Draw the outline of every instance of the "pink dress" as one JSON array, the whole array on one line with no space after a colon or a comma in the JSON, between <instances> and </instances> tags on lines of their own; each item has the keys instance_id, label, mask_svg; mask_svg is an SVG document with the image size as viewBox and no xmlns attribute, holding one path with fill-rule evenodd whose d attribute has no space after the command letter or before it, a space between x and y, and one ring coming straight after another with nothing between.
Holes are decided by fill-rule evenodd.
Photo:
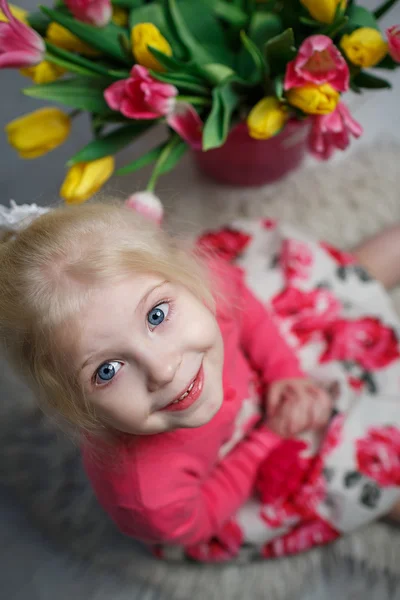
<instances>
[{"instance_id":1,"label":"pink dress","mask_svg":"<svg viewBox=\"0 0 400 600\"><path fill-rule=\"evenodd\" d=\"M400 403L399 322L382 287L357 264L352 256L307 238L290 228L268 221L244 221L202 237L199 243L220 255L213 265L224 282L224 300L218 304L217 317L224 341L224 402L218 414L204 427L121 440L112 462L97 460L87 447L83 449L85 467L100 503L123 532L148 544L157 556L174 560L192 559L201 561L248 560L292 554L330 541L387 513L400 498ZM270 382L284 377L301 377L307 374L329 387L334 397L334 410L325 431L283 441L269 431L262 418L264 394Z\"/></svg>"}]
</instances>

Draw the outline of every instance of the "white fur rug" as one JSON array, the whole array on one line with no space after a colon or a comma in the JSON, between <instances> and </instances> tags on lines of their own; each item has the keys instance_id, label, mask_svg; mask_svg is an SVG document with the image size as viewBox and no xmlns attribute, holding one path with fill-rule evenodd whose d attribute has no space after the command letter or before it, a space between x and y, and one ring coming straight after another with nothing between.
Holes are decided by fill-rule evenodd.
<instances>
[{"instance_id":1,"label":"white fur rug","mask_svg":"<svg viewBox=\"0 0 400 600\"><path fill-rule=\"evenodd\" d=\"M46 419L40 415L24 387L4 368L0 377L0 482L15 492L37 523L61 544L83 560L89 560L91 568L110 569L142 586L143 593L140 597L147 597L145 590L160 591L160 598L183 600L189 599L230 600L247 598L277 600L299 599L302 586L317 579L324 565L346 558L353 564L362 565L366 573L387 573L400 581L400 529L380 523L375 524L324 549L318 549L293 558L240 566L173 566L157 562L143 554L134 543L118 534L97 505L83 474L77 449ZM168 225L182 235L226 223L239 216L255 217L266 216L283 219L302 227L314 235L344 247L350 247L384 226L400 220L400 145L382 143L359 153L345 162L313 166L294 173L283 182L259 189L235 189L219 186L204 179L193 167L188 157L174 174L164 178L159 190L168 211ZM113 191L126 192L141 188L137 180L113 183ZM400 295L397 291L393 297L400 312Z\"/></svg>"}]
</instances>

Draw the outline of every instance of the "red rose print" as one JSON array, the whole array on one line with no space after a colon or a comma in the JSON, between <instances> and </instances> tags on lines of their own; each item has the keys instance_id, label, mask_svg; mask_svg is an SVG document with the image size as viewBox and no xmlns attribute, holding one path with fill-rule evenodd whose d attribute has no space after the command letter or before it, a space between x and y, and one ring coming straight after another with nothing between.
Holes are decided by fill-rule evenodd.
<instances>
[{"instance_id":1,"label":"red rose print","mask_svg":"<svg viewBox=\"0 0 400 600\"><path fill-rule=\"evenodd\" d=\"M262 226L266 229L275 229L277 224L276 221L272 219L267 218L262 221Z\"/></svg>"},{"instance_id":2,"label":"red rose print","mask_svg":"<svg viewBox=\"0 0 400 600\"><path fill-rule=\"evenodd\" d=\"M364 388L365 382L362 380L356 377L351 376L348 378L348 382L350 386L355 392L359 392Z\"/></svg>"},{"instance_id":3,"label":"red rose print","mask_svg":"<svg viewBox=\"0 0 400 600\"><path fill-rule=\"evenodd\" d=\"M315 332L322 331L336 319L340 313L341 307L340 303L330 291L326 289L318 289L310 291L303 291L290 285L272 300L272 306L275 312L280 317L293 319L292 330L302 344L306 343L310 337Z\"/></svg>"},{"instance_id":4,"label":"red rose print","mask_svg":"<svg viewBox=\"0 0 400 600\"><path fill-rule=\"evenodd\" d=\"M322 444L320 451L320 456L325 457L331 453L340 443L342 438L343 428L345 420L345 414L337 414L332 420L330 424L327 432Z\"/></svg>"},{"instance_id":5,"label":"red rose print","mask_svg":"<svg viewBox=\"0 0 400 600\"><path fill-rule=\"evenodd\" d=\"M333 246L325 242L320 242L320 246L333 258L338 265L345 267L356 263L355 257L351 254L347 252L340 250Z\"/></svg>"},{"instance_id":6,"label":"red rose print","mask_svg":"<svg viewBox=\"0 0 400 600\"><path fill-rule=\"evenodd\" d=\"M288 285L295 279L308 279L313 262L313 254L305 243L294 240L284 240L282 244L282 249L280 255L279 261Z\"/></svg>"},{"instance_id":7,"label":"red rose print","mask_svg":"<svg viewBox=\"0 0 400 600\"><path fill-rule=\"evenodd\" d=\"M304 441L295 439L289 439L283 441L269 454L267 459L260 465L256 484L256 488L260 496L261 500L264 504L271 504L280 503L298 490L304 478L306 470L309 466L309 459L305 459L301 457L301 453L308 447Z\"/></svg>"},{"instance_id":8,"label":"red rose print","mask_svg":"<svg viewBox=\"0 0 400 600\"><path fill-rule=\"evenodd\" d=\"M187 556L195 560L205 562L222 562L234 558L239 552L243 542L243 534L241 529L235 521L231 520L224 525L216 537L207 542L198 544L184 549Z\"/></svg>"},{"instance_id":9,"label":"red rose print","mask_svg":"<svg viewBox=\"0 0 400 600\"><path fill-rule=\"evenodd\" d=\"M203 234L198 240L198 247L207 252L211 252L215 253L222 258L228 261L232 260L242 253L251 240L251 236L243 232L227 227L219 230Z\"/></svg>"},{"instance_id":10,"label":"red rose print","mask_svg":"<svg viewBox=\"0 0 400 600\"><path fill-rule=\"evenodd\" d=\"M282 503L269 504L263 505L260 514L263 521L271 528L279 528L284 526L291 525L299 521L299 514L291 503L286 501Z\"/></svg>"},{"instance_id":11,"label":"red rose print","mask_svg":"<svg viewBox=\"0 0 400 600\"><path fill-rule=\"evenodd\" d=\"M339 533L328 523L319 518L301 524L293 528L289 533L266 544L262 551L263 558L270 558L284 556L293 554L308 550L315 546L325 544L331 542L339 537Z\"/></svg>"},{"instance_id":12,"label":"red rose print","mask_svg":"<svg viewBox=\"0 0 400 600\"><path fill-rule=\"evenodd\" d=\"M392 328L386 326L376 318L366 317L354 321L338 320L327 327L324 332L327 347L320 359L321 363L334 360L345 361L353 361L359 363L366 371L383 368L399 358L399 346L395 333Z\"/></svg>"},{"instance_id":13,"label":"red rose print","mask_svg":"<svg viewBox=\"0 0 400 600\"><path fill-rule=\"evenodd\" d=\"M321 473L316 474L316 471L299 489L294 496L294 504L299 514L300 514L305 518L314 518L318 507L325 498L326 494L326 483L324 478Z\"/></svg>"},{"instance_id":14,"label":"red rose print","mask_svg":"<svg viewBox=\"0 0 400 600\"><path fill-rule=\"evenodd\" d=\"M323 466L322 456L310 457L302 456L303 451L308 447L304 440L290 439L282 442L268 457L260 467L256 487L264 506L260 514L270 527L277 527L285 524L287 520L300 515L304 518L314 518L318 506L326 496L326 483L322 474Z\"/></svg>"},{"instance_id":15,"label":"red rose print","mask_svg":"<svg viewBox=\"0 0 400 600\"><path fill-rule=\"evenodd\" d=\"M400 486L400 430L393 426L389 425L380 427L373 427L369 429L367 436L356 441L356 454L358 469L361 473L376 481L380 486Z\"/></svg>"}]
</instances>

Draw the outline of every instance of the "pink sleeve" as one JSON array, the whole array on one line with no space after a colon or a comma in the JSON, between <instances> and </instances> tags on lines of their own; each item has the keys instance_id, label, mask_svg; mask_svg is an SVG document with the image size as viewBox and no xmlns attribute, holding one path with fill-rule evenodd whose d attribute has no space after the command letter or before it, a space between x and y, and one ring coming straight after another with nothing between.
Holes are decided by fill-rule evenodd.
<instances>
[{"instance_id":1,"label":"pink sleeve","mask_svg":"<svg viewBox=\"0 0 400 600\"><path fill-rule=\"evenodd\" d=\"M240 299L242 311L241 334L241 341L242 347L253 367L260 372L263 379L266 384L280 379L305 377L294 351L283 338L270 313L248 288L241 275L239 286Z\"/></svg>"},{"instance_id":2,"label":"pink sleeve","mask_svg":"<svg viewBox=\"0 0 400 600\"><path fill-rule=\"evenodd\" d=\"M151 475L147 471L142 462L135 478L140 489L140 501L134 492L131 499L126 495L108 512L123 533L150 544L166 543L190 546L209 539L229 520L250 495L253 489L258 468L269 452L281 439L262 425L257 428L215 467L206 479L199 471L199 465L194 457L189 457L183 453L171 455L151 465Z\"/></svg>"}]
</instances>

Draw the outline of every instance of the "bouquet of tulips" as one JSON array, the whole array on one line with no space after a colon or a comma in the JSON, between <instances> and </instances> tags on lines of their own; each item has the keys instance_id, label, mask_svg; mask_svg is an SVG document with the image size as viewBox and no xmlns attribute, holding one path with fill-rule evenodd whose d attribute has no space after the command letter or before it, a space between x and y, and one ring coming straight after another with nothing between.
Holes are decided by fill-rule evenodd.
<instances>
[{"instance_id":1,"label":"bouquet of tulips","mask_svg":"<svg viewBox=\"0 0 400 600\"><path fill-rule=\"evenodd\" d=\"M70 135L74 116L83 111L89 113L94 137L70 159L60 194L69 204L83 202L98 190L115 171L115 155L160 122L165 123L165 141L117 170L117 175L130 173L153 163L147 190L153 192L158 178L175 166L188 148L205 151L224 145L231 128L245 120L250 137L263 140L279 134L290 119L310 119L309 147L314 154L326 160L336 148L346 149L351 136L358 137L363 132L342 100L342 95L350 89L358 93L366 89L389 88L390 84L375 70L394 69L400 62L400 25L394 25L385 32L380 31L379 20L397 1L388 0L373 12L350 0L58 0L53 8L41 7L38 12L30 13L0 0L0 68L17 68L34 83L23 90L26 95L67 106L69 113L51 105L17 118L5 127L9 142L25 160L41 156L60 145Z\"/></svg>"}]
</instances>

